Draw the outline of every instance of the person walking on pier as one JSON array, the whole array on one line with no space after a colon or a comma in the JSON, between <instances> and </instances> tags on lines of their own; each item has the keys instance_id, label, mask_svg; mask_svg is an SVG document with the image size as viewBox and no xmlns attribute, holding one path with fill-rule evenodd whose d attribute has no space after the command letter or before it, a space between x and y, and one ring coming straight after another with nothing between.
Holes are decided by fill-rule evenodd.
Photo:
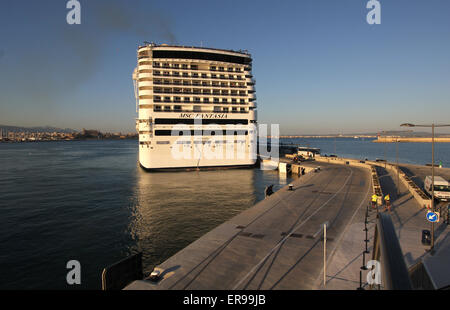
<instances>
[{"instance_id":1,"label":"person walking on pier","mask_svg":"<svg viewBox=\"0 0 450 310\"><path fill-rule=\"evenodd\" d=\"M390 212L391 210L390 197L388 193L384 198L385 202L385 206L384 211L386 211L386 210Z\"/></svg>"},{"instance_id":2,"label":"person walking on pier","mask_svg":"<svg viewBox=\"0 0 450 310\"><path fill-rule=\"evenodd\" d=\"M372 197L372 207L374 210L377 206L377 204L378 196L375 194L373 194Z\"/></svg>"}]
</instances>

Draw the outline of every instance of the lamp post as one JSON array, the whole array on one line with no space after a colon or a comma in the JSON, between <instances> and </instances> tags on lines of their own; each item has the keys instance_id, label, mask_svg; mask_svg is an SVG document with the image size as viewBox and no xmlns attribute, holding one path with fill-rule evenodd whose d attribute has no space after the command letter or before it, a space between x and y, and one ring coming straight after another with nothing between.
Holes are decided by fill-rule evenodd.
<instances>
[{"instance_id":1,"label":"lamp post","mask_svg":"<svg viewBox=\"0 0 450 310\"><path fill-rule=\"evenodd\" d=\"M418 124L405 123L400 125L400 126L405 127L423 127L432 128L432 200L431 202L432 212L435 212L435 206L434 199L435 201L434 190L434 159L434 132L436 127L450 127L450 124L435 124L433 123L429 125L427 124L422 124L418 125ZM434 248L434 222L432 222L431 225L431 245L430 250L431 252Z\"/></svg>"},{"instance_id":2,"label":"lamp post","mask_svg":"<svg viewBox=\"0 0 450 310\"><path fill-rule=\"evenodd\" d=\"M399 137L397 137L396 140L396 158L397 174L397 197L401 196L400 195L400 191L399 186L400 188L399 179L399 166L398 153L398 149Z\"/></svg>"}]
</instances>

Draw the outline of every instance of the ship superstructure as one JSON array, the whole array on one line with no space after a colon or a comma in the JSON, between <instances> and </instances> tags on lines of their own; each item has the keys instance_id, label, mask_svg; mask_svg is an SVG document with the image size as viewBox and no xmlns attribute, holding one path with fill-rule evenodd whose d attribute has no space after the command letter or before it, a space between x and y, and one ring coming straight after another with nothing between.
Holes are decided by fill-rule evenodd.
<instances>
[{"instance_id":1,"label":"ship superstructure","mask_svg":"<svg viewBox=\"0 0 450 310\"><path fill-rule=\"evenodd\" d=\"M139 134L139 160L141 167L148 169L223 167L251 166L255 164L256 134L256 107L255 82L252 75L252 58L248 52L196 47L160 45L148 43L138 47L138 64L133 73L138 117L136 121L136 128Z\"/></svg>"}]
</instances>

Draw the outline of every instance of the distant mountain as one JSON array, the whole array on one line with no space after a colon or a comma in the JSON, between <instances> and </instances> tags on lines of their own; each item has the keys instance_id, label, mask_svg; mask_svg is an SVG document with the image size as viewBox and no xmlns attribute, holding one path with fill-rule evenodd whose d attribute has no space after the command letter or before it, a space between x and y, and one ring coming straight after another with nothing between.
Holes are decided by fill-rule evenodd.
<instances>
[{"instance_id":1,"label":"distant mountain","mask_svg":"<svg viewBox=\"0 0 450 310\"><path fill-rule=\"evenodd\" d=\"M48 126L30 127L11 126L5 125L0 125L0 130L2 130L5 132L56 132L67 133L78 132L78 131L73 129L67 128L64 129L55 127Z\"/></svg>"}]
</instances>

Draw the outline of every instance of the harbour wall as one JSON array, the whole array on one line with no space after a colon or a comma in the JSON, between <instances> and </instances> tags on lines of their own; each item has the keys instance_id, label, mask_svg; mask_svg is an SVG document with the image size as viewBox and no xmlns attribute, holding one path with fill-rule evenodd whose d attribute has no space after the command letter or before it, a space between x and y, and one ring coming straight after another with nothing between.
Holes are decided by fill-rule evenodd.
<instances>
[{"instance_id":1,"label":"harbour wall","mask_svg":"<svg viewBox=\"0 0 450 310\"><path fill-rule=\"evenodd\" d=\"M371 168L375 166L384 167L395 175L398 173L399 179L408 189L420 206L424 208L430 208L431 204L431 199L424 193L422 189L415 184L403 171L394 164L377 162L371 161L361 161L353 159L340 158L336 157L322 157L318 156L320 157L316 157L316 161L319 161L340 164L347 164L369 168L372 172L374 191L379 198L378 203L382 202L382 198L381 187L378 195L376 188L375 180L378 180L378 177L374 178L374 173L377 171ZM380 193L381 195L381 200L380 197Z\"/></svg>"},{"instance_id":2,"label":"harbour wall","mask_svg":"<svg viewBox=\"0 0 450 310\"><path fill-rule=\"evenodd\" d=\"M433 138L429 137L399 137L379 137L375 140L373 140L373 142L378 143L394 143L398 141L399 142L431 143ZM435 137L433 142L440 143L450 143L450 137Z\"/></svg>"}]
</instances>

